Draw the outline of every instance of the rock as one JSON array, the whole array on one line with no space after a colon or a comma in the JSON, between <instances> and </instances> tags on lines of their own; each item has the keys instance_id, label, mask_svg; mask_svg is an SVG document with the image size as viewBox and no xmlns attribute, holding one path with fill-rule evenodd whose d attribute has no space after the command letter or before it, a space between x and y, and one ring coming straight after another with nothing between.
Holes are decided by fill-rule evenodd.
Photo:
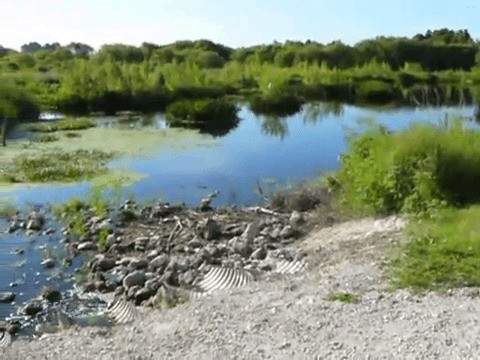
<instances>
[{"instance_id":1,"label":"rock","mask_svg":"<svg viewBox=\"0 0 480 360\"><path fill-rule=\"evenodd\" d=\"M47 287L44 287L41 293L41 296L42 298L51 302L57 302L61 300L61 292L57 289L53 287L49 286L45 286Z\"/></svg>"},{"instance_id":2,"label":"rock","mask_svg":"<svg viewBox=\"0 0 480 360\"><path fill-rule=\"evenodd\" d=\"M90 241L85 241L87 242L83 242L79 244L78 243L77 250L80 251L88 251L95 250L97 249L97 245L94 243Z\"/></svg>"},{"instance_id":3,"label":"rock","mask_svg":"<svg viewBox=\"0 0 480 360\"><path fill-rule=\"evenodd\" d=\"M292 237L295 233L294 229L289 225L287 225L280 231L279 235L280 237L285 239L286 238Z\"/></svg>"},{"instance_id":4,"label":"rock","mask_svg":"<svg viewBox=\"0 0 480 360\"><path fill-rule=\"evenodd\" d=\"M130 300L134 299L135 295L142 287L137 285L130 287L127 291L127 299Z\"/></svg>"},{"instance_id":5,"label":"rock","mask_svg":"<svg viewBox=\"0 0 480 360\"><path fill-rule=\"evenodd\" d=\"M260 247L252 253L251 258L257 260L263 260L265 259L267 255L267 251L265 248L261 247Z\"/></svg>"},{"instance_id":6,"label":"rock","mask_svg":"<svg viewBox=\"0 0 480 360\"><path fill-rule=\"evenodd\" d=\"M197 271L191 270L189 270L182 274L179 276L179 282L181 285L188 286L192 285L196 279Z\"/></svg>"},{"instance_id":7,"label":"rock","mask_svg":"<svg viewBox=\"0 0 480 360\"><path fill-rule=\"evenodd\" d=\"M113 234L109 234L106 239L106 247L109 248L114 244L115 244L117 240L115 234L111 233Z\"/></svg>"},{"instance_id":8,"label":"rock","mask_svg":"<svg viewBox=\"0 0 480 360\"><path fill-rule=\"evenodd\" d=\"M290 226L295 227L302 224L305 221L303 216L299 211L295 210L296 211L293 211L289 219L289 222Z\"/></svg>"},{"instance_id":9,"label":"rock","mask_svg":"<svg viewBox=\"0 0 480 360\"><path fill-rule=\"evenodd\" d=\"M176 285L176 279L175 272L172 270L167 270L169 271L165 271L163 275L161 276L160 280L163 284L164 283L171 285Z\"/></svg>"},{"instance_id":10,"label":"rock","mask_svg":"<svg viewBox=\"0 0 480 360\"><path fill-rule=\"evenodd\" d=\"M188 246L191 248L196 249L194 248L199 248L203 247L203 244L201 240L196 236L193 239L188 242Z\"/></svg>"},{"instance_id":11,"label":"rock","mask_svg":"<svg viewBox=\"0 0 480 360\"><path fill-rule=\"evenodd\" d=\"M33 212L29 214L27 223L26 228L28 230L36 230L36 231L40 230L43 226L45 220L43 215L37 212Z\"/></svg>"},{"instance_id":12,"label":"rock","mask_svg":"<svg viewBox=\"0 0 480 360\"><path fill-rule=\"evenodd\" d=\"M12 292L0 292L0 303L10 303L14 301L16 294Z\"/></svg>"},{"instance_id":13,"label":"rock","mask_svg":"<svg viewBox=\"0 0 480 360\"><path fill-rule=\"evenodd\" d=\"M256 236L258 235L259 231L257 224L253 223L249 223L246 228L244 232L242 233L241 237L249 243L251 243Z\"/></svg>"},{"instance_id":14,"label":"rock","mask_svg":"<svg viewBox=\"0 0 480 360\"><path fill-rule=\"evenodd\" d=\"M135 302L138 305L142 303L143 301L148 300L151 296L155 295L156 292L157 291L147 287L145 287L139 290L134 294Z\"/></svg>"},{"instance_id":15,"label":"rock","mask_svg":"<svg viewBox=\"0 0 480 360\"><path fill-rule=\"evenodd\" d=\"M140 252L144 252L149 241L150 240L149 237L139 237L134 240L134 250Z\"/></svg>"},{"instance_id":16,"label":"rock","mask_svg":"<svg viewBox=\"0 0 480 360\"><path fill-rule=\"evenodd\" d=\"M23 248L17 248L14 250L15 254L21 255L25 253L25 249Z\"/></svg>"},{"instance_id":17,"label":"rock","mask_svg":"<svg viewBox=\"0 0 480 360\"><path fill-rule=\"evenodd\" d=\"M123 280L123 285L125 288L129 288L135 286L143 286L145 282L146 278L145 279L145 274L143 271L137 270L127 275Z\"/></svg>"},{"instance_id":18,"label":"rock","mask_svg":"<svg viewBox=\"0 0 480 360\"><path fill-rule=\"evenodd\" d=\"M270 234L271 239L276 240L280 237L280 234L282 230L282 228L278 226L276 226L272 231Z\"/></svg>"},{"instance_id":19,"label":"rock","mask_svg":"<svg viewBox=\"0 0 480 360\"><path fill-rule=\"evenodd\" d=\"M107 288L105 281L99 280L98 280L94 282L95 289L100 292L102 292L106 290Z\"/></svg>"},{"instance_id":20,"label":"rock","mask_svg":"<svg viewBox=\"0 0 480 360\"><path fill-rule=\"evenodd\" d=\"M21 228L21 224L17 221L12 221L7 231L8 233L12 233Z\"/></svg>"},{"instance_id":21,"label":"rock","mask_svg":"<svg viewBox=\"0 0 480 360\"><path fill-rule=\"evenodd\" d=\"M235 252L241 255L245 258L247 258L251 255L253 250L252 249L248 243L244 241L237 241L234 246L233 248Z\"/></svg>"},{"instance_id":22,"label":"rock","mask_svg":"<svg viewBox=\"0 0 480 360\"><path fill-rule=\"evenodd\" d=\"M129 266L130 268L135 270L147 268L148 266L148 261L145 259L141 259L135 258L130 261Z\"/></svg>"},{"instance_id":23,"label":"rock","mask_svg":"<svg viewBox=\"0 0 480 360\"><path fill-rule=\"evenodd\" d=\"M95 266L96 270L103 271L107 271L115 267L116 263L115 259L110 257L104 257L98 261Z\"/></svg>"},{"instance_id":24,"label":"rock","mask_svg":"<svg viewBox=\"0 0 480 360\"><path fill-rule=\"evenodd\" d=\"M55 260L51 258L47 258L41 262L41 265L45 268L50 269L48 268L53 268L55 265Z\"/></svg>"},{"instance_id":25,"label":"rock","mask_svg":"<svg viewBox=\"0 0 480 360\"><path fill-rule=\"evenodd\" d=\"M150 251L146 256L149 261L153 260L155 258L159 255L159 251L157 249L153 249L155 250Z\"/></svg>"},{"instance_id":26,"label":"rock","mask_svg":"<svg viewBox=\"0 0 480 360\"><path fill-rule=\"evenodd\" d=\"M42 306L41 302L37 300L34 300L30 302L23 308L23 313L29 316L33 316L35 315L42 310Z\"/></svg>"},{"instance_id":27,"label":"rock","mask_svg":"<svg viewBox=\"0 0 480 360\"><path fill-rule=\"evenodd\" d=\"M55 229L51 227L47 229L43 232L43 235L50 235L54 233L55 233Z\"/></svg>"},{"instance_id":28,"label":"rock","mask_svg":"<svg viewBox=\"0 0 480 360\"><path fill-rule=\"evenodd\" d=\"M221 234L221 232L220 227L216 221L210 218L205 222L205 224L203 230L203 238L207 240L213 240L218 238Z\"/></svg>"},{"instance_id":29,"label":"rock","mask_svg":"<svg viewBox=\"0 0 480 360\"><path fill-rule=\"evenodd\" d=\"M128 273L128 272L125 268L121 267L117 267L112 270L107 272L103 272L102 275L105 280L118 285L123 283L122 282L122 281Z\"/></svg>"},{"instance_id":30,"label":"rock","mask_svg":"<svg viewBox=\"0 0 480 360\"><path fill-rule=\"evenodd\" d=\"M162 254L153 259L150 263L150 267L154 270L156 270L163 271L168 265L170 260L168 255L164 254Z\"/></svg>"},{"instance_id":31,"label":"rock","mask_svg":"<svg viewBox=\"0 0 480 360\"><path fill-rule=\"evenodd\" d=\"M156 292L161 285L162 284L159 278L154 278L145 282L145 287L151 289Z\"/></svg>"}]
</instances>

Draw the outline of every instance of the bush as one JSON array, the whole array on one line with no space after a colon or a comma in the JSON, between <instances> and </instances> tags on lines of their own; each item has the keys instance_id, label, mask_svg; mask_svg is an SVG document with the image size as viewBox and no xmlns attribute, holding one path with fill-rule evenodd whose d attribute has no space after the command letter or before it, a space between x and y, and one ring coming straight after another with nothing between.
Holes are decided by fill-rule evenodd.
<instances>
[{"instance_id":1,"label":"bush","mask_svg":"<svg viewBox=\"0 0 480 360\"><path fill-rule=\"evenodd\" d=\"M387 214L403 212L427 215L430 210L447 205L458 206L480 201L480 163L480 134L472 131L464 131L459 124L447 129L441 129L430 126L415 126L407 130L393 134L382 131L370 131L351 141L348 155L342 156L342 164L337 176L331 179L330 184L337 192L342 203L352 210L368 213Z\"/></svg>"},{"instance_id":2,"label":"bush","mask_svg":"<svg viewBox=\"0 0 480 360\"><path fill-rule=\"evenodd\" d=\"M167 119L171 126L181 126L185 127L196 128L203 132L218 136L224 135L238 125L239 120L237 116L238 109L237 106L229 101L221 99L215 99L213 100L200 100L194 101L188 100L178 101L171 104L167 107L166 113Z\"/></svg>"},{"instance_id":3,"label":"bush","mask_svg":"<svg viewBox=\"0 0 480 360\"><path fill-rule=\"evenodd\" d=\"M257 114L271 115L286 116L292 115L300 111L302 106L304 102L301 98L295 95L287 93L279 94L267 95L259 96L261 95L252 96L249 100L250 107L253 112Z\"/></svg>"}]
</instances>

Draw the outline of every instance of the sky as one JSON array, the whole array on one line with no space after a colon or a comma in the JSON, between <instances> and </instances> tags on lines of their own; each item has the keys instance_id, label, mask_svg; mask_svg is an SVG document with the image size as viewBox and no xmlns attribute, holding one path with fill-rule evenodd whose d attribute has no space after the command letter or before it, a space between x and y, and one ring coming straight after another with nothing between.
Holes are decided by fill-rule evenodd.
<instances>
[{"instance_id":1,"label":"sky","mask_svg":"<svg viewBox=\"0 0 480 360\"><path fill-rule=\"evenodd\" d=\"M165 44L180 40L206 39L234 47L271 43L275 41L296 40L304 41L309 39L323 43L339 40L352 45L361 40L378 36L413 36L418 33L445 27L455 30L467 29L475 39L480 38L480 2L476 0L321 0L0 0L0 45L18 50L23 44L34 41L42 44L56 42L65 45L73 41L86 43L97 49L104 44L120 43L136 45L146 42Z\"/></svg>"}]
</instances>

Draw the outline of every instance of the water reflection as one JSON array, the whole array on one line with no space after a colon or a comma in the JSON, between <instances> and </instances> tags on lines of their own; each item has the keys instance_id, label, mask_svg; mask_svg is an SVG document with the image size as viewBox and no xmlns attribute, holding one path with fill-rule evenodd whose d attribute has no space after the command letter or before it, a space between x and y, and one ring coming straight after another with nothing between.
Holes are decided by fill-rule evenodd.
<instances>
[{"instance_id":1,"label":"water reflection","mask_svg":"<svg viewBox=\"0 0 480 360\"><path fill-rule=\"evenodd\" d=\"M271 136L278 137L283 140L289 133L287 121L288 118L284 117L280 117L275 115L262 115L258 117L261 119L261 128L263 133Z\"/></svg>"},{"instance_id":2,"label":"water reflection","mask_svg":"<svg viewBox=\"0 0 480 360\"><path fill-rule=\"evenodd\" d=\"M304 124L311 124L315 125L317 122L321 121L325 118L332 115L338 117L342 116L344 111L344 106L342 103L334 102L315 102L313 103L305 104L303 108L304 113L303 120Z\"/></svg>"}]
</instances>

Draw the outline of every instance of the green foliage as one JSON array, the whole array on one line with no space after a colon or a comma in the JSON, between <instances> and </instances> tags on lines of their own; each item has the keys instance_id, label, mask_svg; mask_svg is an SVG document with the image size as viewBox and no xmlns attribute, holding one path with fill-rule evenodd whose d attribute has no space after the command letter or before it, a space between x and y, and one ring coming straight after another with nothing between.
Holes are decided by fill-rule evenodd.
<instances>
[{"instance_id":1,"label":"green foliage","mask_svg":"<svg viewBox=\"0 0 480 360\"><path fill-rule=\"evenodd\" d=\"M480 228L478 220L480 216L480 205L476 205L463 209L450 208L438 211L432 219L427 219L410 224L408 231L411 240L399 248L399 254L391 264L389 275L395 286L400 287L410 288L416 291L427 289L443 290L451 287L474 286L480 286Z\"/></svg>"},{"instance_id":2,"label":"green foliage","mask_svg":"<svg viewBox=\"0 0 480 360\"><path fill-rule=\"evenodd\" d=\"M356 295L351 293L345 292L333 292L328 295L327 299L330 301L339 301L339 302L351 304L356 303L359 301L359 297Z\"/></svg>"},{"instance_id":3,"label":"green foliage","mask_svg":"<svg viewBox=\"0 0 480 360\"><path fill-rule=\"evenodd\" d=\"M26 124L22 127L26 130L33 132L38 132L45 133L61 131L84 130L96 126L93 120L89 118L69 118L55 121L42 122Z\"/></svg>"},{"instance_id":4,"label":"green foliage","mask_svg":"<svg viewBox=\"0 0 480 360\"><path fill-rule=\"evenodd\" d=\"M121 110L134 110L146 112L163 111L167 105L177 100L211 98L239 94L269 96L269 84L303 100L328 100L350 102L384 103L394 101L424 105L442 103L468 103L473 97L465 95L465 89L480 82L478 67L478 44L473 42L467 30L441 29L411 38L380 37L363 41L352 47L337 41L325 45L310 41L303 42L291 41L234 49L207 40L179 41L163 46L145 43L138 47L121 44L103 45L96 54L87 44L73 43L63 46L57 43L43 45L33 42L24 46L22 52L0 51L0 69L15 81L20 89L35 96L43 108L79 114L101 111L111 114ZM282 94L278 93L271 98L277 98ZM455 91L445 86L455 86Z\"/></svg>"},{"instance_id":5,"label":"green foliage","mask_svg":"<svg viewBox=\"0 0 480 360\"><path fill-rule=\"evenodd\" d=\"M198 100L194 101L188 100L178 101L171 104L167 107L166 114L169 123L173 126L185 126L199 129L200 131L209 133L215 136L224 135L238 125L239 120L237 116L238 109L236 105L229 101L221 99L215 99L213 100Z\"/></svg>"},{"instance_id":6,"label":"green foliage","mask_svg":"<svg viewBox=\"0 0 480 360\"><path fill-rule=\"evenodd\" d=\"M336 188L342 203L353 210L367 213L386 214L404 212L427 216L431 210L446 205L463 205L480 200L480 189L476 185L480 180L480 134L463 129L460 123L448 128L436 128L432 126L416 126L398 133L390 134L383 130L368 132L350 142L348 155L343 155L341 167L337 175L331 182Z\"/></svg>"},{"instance_id":7,"label":"green foliage","mask_svg":"<svg viewBox=\"0 0 480 360\"><path fill-rule=\"evenodd\" d=\"M13 182L70 182L85 179L89 179L106 171L106 162L111 159L112 155L101 151L94 151L78 150L71 152L53 152L43 153L33 156L19 156L14 159L13 170L8 174Z\"/></svg>"},{"instance_id":8,"label":"green foliage","mask_svg":"<svg viewBox=\"0 0 480 360\"><path fill-rule=\"evenodd\" d=\"M32 140L35 142L45 143L58 141L59 140L58 136L51 134L46 134L48 135L43 135L35 137Z\"/></svg>"}]
</instances>

